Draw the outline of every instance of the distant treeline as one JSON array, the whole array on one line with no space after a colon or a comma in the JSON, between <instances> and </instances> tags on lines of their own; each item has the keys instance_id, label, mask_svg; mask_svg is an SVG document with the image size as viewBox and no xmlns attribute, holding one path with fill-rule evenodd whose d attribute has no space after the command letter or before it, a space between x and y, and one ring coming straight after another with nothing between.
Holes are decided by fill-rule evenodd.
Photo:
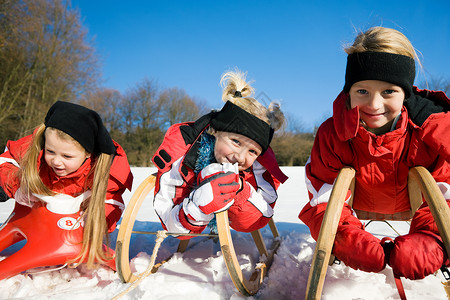
<instances>
[{"instance_id":1,"label":"distant treeline","mask_svg":"<svg viewBox=\"0 0 450 300\"><path fill-rule=\"evenodd\" d=\"M80 103L97 111L101 114L104 121L112 136L125 150L131 165L138 166L152 166L151 158L162 142L165 132L170 125L186 121L193 121L209 111L206 104L191 98L182 90L175 88L159 91L154 81L145 79L134 88L122 95L116 91L104 89L98 89L96 93L89 93ZM272 145L280 165L303 165L307 159L312 146L313 138L312 133L294 133L285 130L283 133L275 135Z\"/></svg>"}]
</instances>

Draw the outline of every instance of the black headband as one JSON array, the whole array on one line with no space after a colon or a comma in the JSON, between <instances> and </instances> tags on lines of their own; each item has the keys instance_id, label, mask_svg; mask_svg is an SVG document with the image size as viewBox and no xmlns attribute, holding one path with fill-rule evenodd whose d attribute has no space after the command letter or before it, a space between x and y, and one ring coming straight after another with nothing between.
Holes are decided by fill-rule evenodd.
<instances>
[{"instance_id":1,"label":"black headband","mask_svg":"<svg viewBox=\"0 0 450 300\"><path fill-rule=\"evenodd\" d=\"M223 108L215 115L211 121L211 125L215 130L231 132L237 133L245 136L257 142L262 148L263 154L267 149L272 139L274 131L267 123L236 105L229 101L227 101Z\"/></svg>"},{"instance_id":2,"label":"black headband","mask_svg":"<svg viewBox=\"0 0 450 300\"><path fill-rule=\"evenodd\" d=\"M354 83L365 80L378 80L388 82L402 87L405 93L406 98L409 98L412 94L412 88L415 76L415 62L413 58L407 56L384 52L371 52L369 51L350 54L347 58L347 64L345 78L344 92L348 92Z\"/></svg>"},{"instance_id":3,"label":"black headband","mask_svg":"<svg viewBox=\"0 0 450 300\"><path fill-rule=\"evenodd\" d=\"M98 153L115 154L115 147L113 142L98 113L85 107L75 104L67 102L57 101L49 110L45 118L44 126L55 128L64 132L69 135L77 141L90 153Z\"/></svg>"}]
</instances>

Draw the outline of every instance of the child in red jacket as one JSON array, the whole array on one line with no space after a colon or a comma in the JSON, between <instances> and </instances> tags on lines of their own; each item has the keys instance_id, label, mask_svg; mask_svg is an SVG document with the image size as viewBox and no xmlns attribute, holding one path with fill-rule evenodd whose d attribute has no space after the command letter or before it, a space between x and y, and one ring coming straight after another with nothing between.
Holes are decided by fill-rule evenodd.
<instances>
[{"instance_id":1,"label":"child in red jacket","mask_svg":"<svg viewBox=\"0 0 450 300\"><path fill-rule=\"evenodd\" d=\"M70 264L75 266L85 261L90 269L100 262L115 268L111 253L102 243L108 238L108 232L112 232L124 209L122 195L126 188L131 189L132 175L125 153L121 147L112 140L100 117L96 112L79 105L58 101L49 110L43 124L38 127L32 135L7 143L7 151L0 155L0 201L15 198L16 204L10 219L3 225L0 234L0 251L25 238L28 242L19 250L0 262L0 279L6 278L26 270L37 267Z\"/></svg>"},{"instance_id":2,"label":"child in red jacket","mask_svg":"<svg viewBox=\"0 0 450 300\"><path fill-rule=\"evenodd\" d=\"M153 161L158 168L157 180L155 189L154 208L166 230L178 233L200 233L214 217L214 213L229 209L228 213L231 227L239 231L249 232L264 227L272 216L277 195L276 191L280 183L285 181L287 177L280 170L272 150L269 146L274 132L283 124L284 117L278 105L271 105L268 109L250 96L253 92L252 87L246 83L244 73L238 71L224 74L222 80L224 87L222 99L227 102L220 111L214 111L193 122L189 122L173 125L167 131L163 142L153 157Z\"/></svg>"},{"instance_id":3,"label":"child in red jacket","mask_svg":"<svg viewBox=\"0 0 450 300\"><path fill-rule=\"evenodd\" d=\"M356 216L354 212L365 211L386 214L399 214L408 213L410 209L407 182L409 168L421 165L429 170L440 188L446 200L450 201L450 151L448 135L450 131L449 99L444 93L417 89L414 85L416 54L412 45L404 35L396 30L382 27L374 27L356 37L354 44L345 50L348 54L344 89L333 103L333 116L324 122L318 130L310 158L306 166L306 180L310 201L300 212L299 217L310 229L312 237L317 240L328 199L339 170L346 166L352 166L356 171L356 182L352 206L344 205L333 248L333 254L348 266L368 272L379 272L389 264L396 275L412 279L421 279L439 269L447 261L447 255L427 203L423 203L413 217L409 233L386 243L364 230L364 226Z\"/></svg>"}]
</instances>

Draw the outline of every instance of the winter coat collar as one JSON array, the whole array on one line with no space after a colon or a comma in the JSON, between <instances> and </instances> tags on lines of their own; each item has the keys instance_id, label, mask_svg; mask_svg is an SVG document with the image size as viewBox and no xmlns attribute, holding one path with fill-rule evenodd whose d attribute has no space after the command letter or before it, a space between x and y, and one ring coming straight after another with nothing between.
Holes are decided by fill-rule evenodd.
<instances>
[{"instance_id":1,"label":"winter coat collar","mask_svg":"<svg viewBox=\"0 0 450 300\"><path fill-rule=\"evenodd\" d=\"M333 104L333 121L336 132L340 140L345 141L349 140L355 137L357 134L358 129L360 125L359 121L360 119L359 111L357 107L350 109L347 108L347 103L349 94L342 91L335 100Z\"/></svg>"},{"instance_id":2,"label":"winter coat collar","mask_svg":"<svg viewBox=\"0 0 450 300\"><path fill-rule=\"evenodd\" d=\"M40 176L44 184L48 187L53 191L58 193L62 193L74 196L76 196L80 194L88 189L87 187L91 186L92 176L89 176L91 172L93 162L90 157L86 160L78 170L72 173L65 176L59 176L54 173L53 169L48 166L43 157L43 152L42 150L38 162L38 167L40 171Z\"/></svg>"}]
</instances>

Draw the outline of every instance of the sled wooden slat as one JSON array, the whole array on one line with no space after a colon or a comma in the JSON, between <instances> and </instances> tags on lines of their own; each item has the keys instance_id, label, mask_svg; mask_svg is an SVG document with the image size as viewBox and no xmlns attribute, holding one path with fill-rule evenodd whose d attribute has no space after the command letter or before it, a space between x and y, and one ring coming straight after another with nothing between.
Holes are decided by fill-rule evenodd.
<instances>
[{"instance_id":1,"label":"sled wooden slat","mask_svg":"<svg viewBox=\"0 0 450 300\"><path fill-rule=\"evenodd\" d=\"M273 260L274 254L280 245L279 234L273 219L270 219L269 224L272 234L274 237L270 250L267 249L262 236L259 230L255 231L251 233L254 241L261 256L266 260L259 262L249 280L244 277L235 253L230 230L227 211L216 214L218 234L222 251L228 270L233 282L238 290L244 295L249 296L255 294L258 290ZM119 277L124 282L133 282L139 279L140 274L133 274L130 267L130 259L129 254L131 233L144 234L156 234L152 232L133 231L135 220L138 212L144 200L154 187L156 178L156 174L152 174L143 181L138 187L132 196L123 216L118 235L116 245L116 266ZM177 252L184 252L188 245L190 239L184 239L179 242ZM152 270L152 273L156 272L160 266L167 261L164 261L155 265ZM212 236L209 234L198 234L198 236Z\"/></svg>"},{"instance_id":2,"label":"sled wooden slat","mask_svg":"<svg viewBox=\"0 0 450 300\"><path fill-rule=\"evenodd\" d=\"M325 213L316 245L307 285L305 299L320 299L328 265L330 258L338 224L348 189L353 190L354 184L354 177L355 171L349 167L344 167L340 172L334 185ZM411 206L411 211L409 215L412 217L415 212L420 206L422 202L422 194L427 202L444 243L447 253L450 258L450 209L434 179L428 171L424 168L419 166L410 169L408 177L408 189Z\"/></svg>"},{"instance_id":3,"label":"sled wooden slat","mask_svg":"<svg viewBox=\"0 0 450 300\"><path fill-rule=\"evenodd\" d=\"M444 243L449 258L450 256L450 209L441 191L437 185L434 179L428 171L428 170L423 167L415 167L410 170L409 175L417 184L425 199L429 207L438 228L439 233Z\"/></svg>"},{"instance_id":4,"label":"sled wooden slat","mask_svg":"<svg viewBox=\"0 0 450 300\"><path fill-rule=\"evenodd\" d=\"M186 250L190 240L188 239L184 240L180 240L177 250L177 252L182 253L186 251L184 250Z\"/></svg>"},{"instance_id":5,"label":"sled wooden slat","mask_svg":"<svg viewBox=\"0 0 450 300\"><path fill-rule=\"evenodd\" d=\"M327 205L313 257L306 290L306 299L320 299L327 269L335 237L343 206L349 189L355 174L355 170L350 167L343 167L340 171L337 177Z\"/></svg>"},{"instance_id":6,"label":"sled wooden slat","mask_svg":"<svg viewBox=\"0 0 450 300\"><path fill-rule=\"evenodd\" d=\"M272 263L274 254L279 246L279 241L272 230L274 238L270 251L267 250L259 230L252 232L252 236L261 255L265 255L266 259L260 262L248 280L245 276L244 276L236 255L232 240L227 211L224 211L216 214L216 219L222 253L225 259L226 265L232 280L235 286L242 295L247 296L254 295L258 290L266 274ZM275 228L275 232L278 233L275 226L273 219L271 219L268 226Z\"/></svg>"},{"instance_id":7,"label":"sled wooden slat","mask_svg":"<svg viewBox=\"0 0 450 300\"><path fill-rule=\"evenodd\" d=\"M251 232L252 237L257 247L260 254L263 255L267 256L269 255L261 233L259 230L258 230Z\"/></svg>"},{"instance_id":8,"label":"sled wooden slat","mask_svg":"<svg viewBox=\"0 0 450 300\"><path fill-rule=\"evenodd\" d=\"M273 220L272 218L269 222L269 227L271 230L272 234L274 238L278 238L279 237L279 233L274 221Z\"/></svg>"},{"instance_id":9,"label":"sled wooden slat","mask_svg":"<svg viewBox=\"0 0 450 300\"><path fill-rule=\"evenodd\" d=\"M123 216L116 243L116 266L119 277L124 282L134 282L138 277L134 275L130 268L129 259L130 238L137 214L141 206L143 201L151 190L154 188L156 178L153 173L145 179L138 187L132 196Z\"/></svg>"}]
</instances>

